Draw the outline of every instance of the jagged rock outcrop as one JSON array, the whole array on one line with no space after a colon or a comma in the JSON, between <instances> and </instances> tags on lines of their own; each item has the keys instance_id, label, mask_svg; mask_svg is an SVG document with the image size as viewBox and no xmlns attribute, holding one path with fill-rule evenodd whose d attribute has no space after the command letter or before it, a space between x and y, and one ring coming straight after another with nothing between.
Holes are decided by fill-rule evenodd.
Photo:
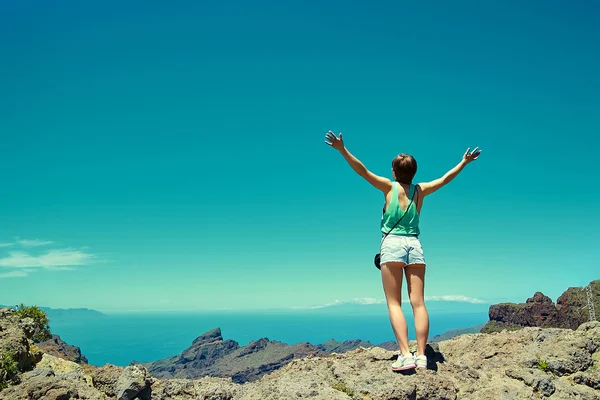
<instances>
[{"instance_id":1,"label":"jagged rock outcrop","mask_svg":"<svg viewBox=\"0 0 600 400\"><path fill-rule=\"evenodd\" d=\"M87 364L88 362L87 358L82 354L79 347L70 345L66 343L57 335L52 334L49 340L34 343L45 353L81 364Z\"/></svg>"},{"instance_id":2,"label":"jagged rock outcrop","mask_svg":"<svg viewBox=\"0 0 600 400\"><path fill-rule=\"evenodd\" d=\"M494 321L503 324L522 326L557 327L558 323L556 318L557 310L555 305L552 300L540 292L536 292L532 298L527 299L526 303L515 304L511 303L503 303L490 306L489 313L490 321Z\"/></svg>"},{"instance_id":3,"label":"jagged rock outcrop","mask_svg":"<svg viewBox=\"0 0 600 400\"><path fill-rule=\"evenodd\" d=\"M239 345L236 341L228 340L224 341L220 329L217 328L200 336L193 341L190 347L185 350L179 355L156 361L150 364L148 368L152 375L159 378L169 377L196 378L208 375L204 372L208 370L220 359L231 352L239 349Z\"/></svg>"},{"instance_id":4,"label":"jagged rock outcrop","mask_svg":"<svg viewBox=\"0 0 600 400\"><path fill-rule=\"evenodd\" d=\"M42 353L31 346L30 336L27 335L29 331L25 325L29 325L27 320L24 325L22 320L18 317L13 309L8 308L0 309L0 367L0 387L12 381L18 381L18 372L28 371L34 367L37 362L41 360Z\"/></svg>"},{"instance_id":5,"label":"jagged rock outcrop","mask_svg":"<svg viewBox=\"0 0 600 400\"><path fill-rule=\"evenodd\" d=\"M243 347L239 347L238 343L233 341L223 341L220 329L217 328L198 337L191 346L178 356L168 358L151 363L136 363L146 366L153 376L161 379L174 378L185 378L194 379L208 376L213 377L231 377L233 382L238 383L251 382L282 367L295 359L311 356L324 356L331 353L343 353L361 347L374 347L369 341L353 340L338 342L333 339L318 345L314 346L309 343L299 343L295 345L291 345L263 338L254 341ZM380 345L391 350L399 348L395 342L387 342Z\"/></svg>"},{"instance_id":6,"label":"jagged rock outcrop","mask_svg":"<svg viewBox=\"0 0 600 400\"><path fill-rule=\"evenodd\" d=\"M91 375L84 371L81 365L70 361L47 354L44 354L42 359L32 371L23 373L20 377L20 383L0 391L0 400L18 400L27 399L62 400L79 399L102 400L110 399L125 400L132 400L136 398L143 400L151 400L151 385L153 381L146 369L141 366L129 366L125 368L117 367L110 369L111 377L101 382L97 378L99 374L95 373Z\"/></svg>"},{"instance_id":7,"label":"jagged rock outcrop","mask_svg":"<svg viewBox=\"0 0 600 400\"><path fill-rule=\"evenodd\" d=\"M504 329L513 330L528 326L533 327L564 328L576 329L583 323L589 321L589 315L586 307L588 303L586 293L580 288L570 288L557 299L556 306L551 299L540 292L536 292L532 298L527 299L526 303L503 303L490 306L489 313L489 322L482 328L481 332L486 333L497 332ZM600 279L590 282L596 309L600 311Z\"/></svg>"},{"instance_id":8,"label":"jagged rock outcrop","mask_svg":"<svg viewBox=\"0 0 600 400\"><path fill-rule=\"evenodd\" d=\"M217 328L198 337L189 348L183 351L180 355L157 361L148 365L148 369L155 378L185 378L194 379L208 376L213 377L230 377L235 383L242 383L257 380L262 376L280 368L296 358L326 354L309 343L301 343L294 345L289 345L264 338L259 339L250 343L246 346L240 347L237 342L230 340L223 340L221 330Z\"/></svg>"},{"instance_id":9,"label":"jagged rock outcrop","mask_svg":"<svg viewBox=\"0 0 600 400\"><path fill-rule=\"evenodd\" d=\"M95 387L93 378L90 372L94 367L80 364L46 353L42 353L32 340L32 325L31 318L22 318L12 309L0 309L0 400L33 399L57 400L80 399L103 400L107 398L104 392L99 387ZM150 400L150 386L153 380L145 368L138 366L129 366L125 368L117 368L116 378L109 390L113 393L113 398L121 400L129 400L137 397L142 400Z\"/></svg>"},{"instance_id":10,"label":"jagged rock outcrop","mask_svg":"<svg viewBox=\"0 0 600 400\"><path fill-rule=\"evenodd\" d=\"M0 400L20 400L27 399L36 400L40 399L49 400L67 400L76 399L105 400L105 396L88 383L82 378L78 378L73 375L56 374L51 369L43 368L37 368L32 371L24 373L21 377L21 383L0 391Z\"/></svg>"},{"instance_id":11,"label":"jagged rock outcrop","mask_svg":"<svg viewBox=\"0 0 600 400\"><path fill-rule=\"evenodd\" d=\"M589 321L589 314L587 308L587 298L586 293L579 288L574 288L572 287L567 290L557 299L556 306L558 314L557 317L560 327L575 329L583 323ZM600 280L596 280L589 283L592 290L597 319L600 313Z\"/></svg>"}]
</instances>

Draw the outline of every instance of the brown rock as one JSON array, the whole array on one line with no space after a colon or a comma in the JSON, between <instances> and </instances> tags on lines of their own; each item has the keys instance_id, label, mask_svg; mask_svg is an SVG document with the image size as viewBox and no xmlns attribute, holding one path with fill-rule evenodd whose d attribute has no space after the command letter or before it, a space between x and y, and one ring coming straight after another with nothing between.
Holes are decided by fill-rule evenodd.
<instances>
[{"instance_id":1,"label":"brown rock","mask_svg":"<svg viewBox=\"0 0 600 400\"><path fill-rule=\"evenodd\" d=\"M498 322L524 326L557 327L558 322L556 318L557 311L555 306L551 299L539 292L537 292L533 297L529 299L523 304L504 303L490 306L489 315L490 320Z\"/></svg>"},{"instance_id":2,"label":"brown rock","mask_svg":"<svg viewBox=\"0 0 600 400\"><path fill-rule=\"evenodd\" d=\"M74 373L56 373L52 370L48 368L37 368L32 371L26 373L21 376L21 383L4 390L0 392L0 400L7 400L39 399L58 400L83 399L92 400L105 400L106 398L102 393L94 388L85 378Z\"/></svg>"},{"instance_id":3,"label":"brown rock","mask_svg":"<svg viewBox=\"0 0 600 400\"><path fill-rule=\"evenodd\" d=\"M489 322L481 329L482 333L498 332L504 329L515 329L521 327L567 328L574 329L590 319L587 307L587 299L585 291L580 288L570 288L557 299L556 306L552 300L540 292L536 292L533 297L528 299L525 303L503 303L490 306L489 313ZM600 280L590 282L592 290L596 309L600 311Z\"/></svg>"},{"instance_id":4,"label":"brown rock","mask_svg":"<svg viewBox=\"0 0 600 400\"><path fill-rule=\"evenodd\" d=\"M9 357L16 362L17 373L29 370L41 359L41 353L35 351L31 351L30 343L26 333L20 325L20 319L15 315L14 310L6 308L7 309L0 309L0 358ZM8 372L0 367L0 384L16 379L13 373Z\"/></svg>"},{"instance_id":5,"label":"brown rock","mask_svg":"<svg viewBox=\"0 0 600 400\"><path fill-rule=\"evenodd\" d=\"M587 309L587 294L580 288L570 288L558 298L556 307L558 313L557 317L559 326L566 328L575 329L582 324L589 321L589 313ZM600 315L600 280L590 282L592 290L594 303L597 317Z\"/></svg>"},{"instance_id":6,"label":"brown rock","mask_svg":"<svg viewBox=\"0 0 600 400\"><path fill-rule=\"evenodd\" d=\"M131 365L124 368L124 369L118 378L115 385L115 389L117 400L131 400L135 399L144 400L150 400L152 379L146 368L140 365Z\"/></svg>"},{"instance_id":7,"label":"brown rock","mask_svg":"<svg viewBox=\"0 0 600 400\"><path fill-rule=\"evenodd\" d=\"M92 375L92 382L95 388L101 391L108 396L112 397L116 397L116 384L118 379L122 372L123 368L108 364L95 370Z\"/></svg>"},{"instance_id":8,"label":"brown rock","mask_svg":"<svg viewBox=\"0 0 600 400\"><path fill-rule=\"evenodd\" d=\"M243 386L233 383L230 379L220 378L207 377L196 380L182 379L174 379L158 380L153 383L152 388L152 400L161 400L174 399L183 400L212 399L229 400L238 399L238 393Z\"/></svg>"},{"instance_id":9,"label":"brown rock","mask_svg":"<svg viewBox=\"0 0 600 400\"><path fill-rule=\"evenodd\" d=\"M43 352L71 361L81 364L87 364L88 362L87 358L82 354L79 347L70 345L66 343L57 335L51 335L51 338L48 340L40 342L36 342L37 345Z\"/></svg>"}]
</instances>

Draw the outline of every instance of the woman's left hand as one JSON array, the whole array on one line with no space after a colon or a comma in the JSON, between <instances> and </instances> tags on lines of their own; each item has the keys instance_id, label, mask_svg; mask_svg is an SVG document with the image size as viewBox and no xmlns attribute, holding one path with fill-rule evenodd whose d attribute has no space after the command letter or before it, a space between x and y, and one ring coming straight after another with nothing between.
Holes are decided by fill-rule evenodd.
<instances>
[{"instance_id":1,"label":"woman's left hand","mask_svg":"<svg viewBox=\"0 0 600 400\"><path fill-rule=\"evenodd\" d=\"M328 131L326 135L326 139L325 143L337 150L340 151L344 148L344 144L342 136L342 133L339 134L339 139L332 131Z\"/></svg>"}]
</instances>

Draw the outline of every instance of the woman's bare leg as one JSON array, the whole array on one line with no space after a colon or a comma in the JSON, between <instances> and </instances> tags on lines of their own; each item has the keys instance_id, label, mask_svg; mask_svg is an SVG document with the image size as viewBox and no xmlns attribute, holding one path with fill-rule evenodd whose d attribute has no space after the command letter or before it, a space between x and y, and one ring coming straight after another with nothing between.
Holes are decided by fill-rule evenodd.
<instances>
[{"instance_id":1,"label":"woman's bare leg","mask_svg":"<svg viewBox=\"0 0 600 400\"><path fill-rule=\"evenodd\" d=\"M401 262L389 262L381 265L382 281L385 294L391 324L402 355L406 356L410 353L408 343L408 332L406 320L403 312L401 308L401 293L403 277L403 268L405 264Z\"/></svg>"},{"instance_id":2,"label":"woman's bare leg","mask_svg":"<svg viewBox=\"0 0 600 400\"><path fill-rule=\"evenodd\" d=\"M409 296L414 315L415 328L417 339L417 351L416 355L424 355L429 333L429 321L428 312L425 306L424 299L424 288L425 264L412 264L406 266L404 269L406 274Z\"/></svg>"}]
</instances>

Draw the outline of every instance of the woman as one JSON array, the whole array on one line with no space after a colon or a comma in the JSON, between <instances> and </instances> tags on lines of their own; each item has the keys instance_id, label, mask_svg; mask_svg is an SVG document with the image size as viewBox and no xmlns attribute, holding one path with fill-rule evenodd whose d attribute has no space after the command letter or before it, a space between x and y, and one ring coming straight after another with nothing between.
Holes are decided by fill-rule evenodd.
<instances>
[{"instance_id":1,"label":"woman","mask_svg":"<svg viewBox=\"0 0 600 400\"><path fill-rule=\"evenodd\" d=\"M464 153L461 162L439 179L414 185L412 181L417 171L416 159L407 154L400 154L392 162L392 174L395 181L373 174L345 148L341 132L338 137L330 130L326 135L326 143L340 152L348 163L358 174L385 195L385 207L381 223L382 240L381 247L380 266L383 284L390 320L400 351L398 358L392 365L392 370L398 371L416 368L426 368L427 362L425 351L429 328L429 317L424 302L424 281L426 265L421 244L419 240L419 217L424 197L433 193L454 179L465 166L477 159L481 151L476 148L470 153L470 148ZM404 273L406 277L410 302L413 310L417 340L417 350L415 356L409 352L407 324L401 306L401 291Z\"/></svg>"}]
</instances>

